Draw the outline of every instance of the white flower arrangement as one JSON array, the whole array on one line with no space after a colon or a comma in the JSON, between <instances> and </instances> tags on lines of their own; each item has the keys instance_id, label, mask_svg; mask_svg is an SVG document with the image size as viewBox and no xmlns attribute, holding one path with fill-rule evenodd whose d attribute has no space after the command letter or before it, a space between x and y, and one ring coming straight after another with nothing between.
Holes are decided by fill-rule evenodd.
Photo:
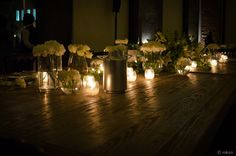
<instances>
[{"instance_id":1,"label":"white flower arrangement","mask_svg":"<svg viewBox=\"0 0 236 156\"><path fill-rule=\"evenodd\" d=\"M70 52L75 54L75 53L79 56L86 56L84 57L89 58L91 59L93 55L91 51L90 53L90 47L88 45L82 44L70 44L68 47L68 49Z\"/></svg>"},{"instance_id":2,"label":"white flower arrangement","mask_svg":"<svg viewBox=\"0 0 236 156\"><path fill-rule=\"evenodd\" d=\"M116 39L115 42L115 44L120 44L127 45L128 43L128 39L122 39L124 40L120 39Z\"/></svg>"},{"instance_id":3,"label":"white flower arrangement","mask_svg":"<svg viewBox=\"0 0 236 156\"><path fill-rule=\"evenodd\" d=\"M140 48L140 52L141 50L144 54L151 53L161 53L166 50L166 46L163 44L157 41L149 41L148 43L144 43Z\"/></svg>"},{"instance_id":4,"label":"white flower arrangement","mask_svg":"<svg viewBox=\"0 0 236 156\"><path fill-rule=\"evenodd\" d=\"M105 47L104 51L109 53L108 55L110 59L115 60L121 60L127 57L127 46L123 45L120 44L120 45L109 46Z\"/></svg>"},{"instance_id":5,"label":"white flower arrangement","mask_svg":"<svg viewBox=\"0 0 236 156\"><path fill-rule=\"evenodd\" d=\"M38 57L36 56L40 56L47 57L49 55L61 56L64 55L65 51L66 51L63 44L61 44L58 42L54 40L49 40L51 41L47 41L43 44L40 44L33 47L33 56Z\"/></svg>"},{"instance_id":6,"label":"white flower arrangement","mask_svg":"<svg viewBox=\"0 0 236 156\"><path fill-rule=\"evenodd\" d=\"M108 53L112 52L116 52L120 51L120 52L128 50L126 49L128 48L124 45L116 45L114 46L109 46L105 47L104 51L106 52L110 52Z\"/></svg>"},{"instance_id":7,"label":"white flower arrangement","mask_svg":"<svg viewBox=\"0 0 236 156\"><path fill-rule=\"evenodd\" d=\"M75 84L81 81L81 76L79 72L79 71L72 69L73 70L65 71L66 70L60 71L58 74L58 78L60 82L61 80L63 87L67 87L70 88L74 87Z\"/></svg>"},{"instance_id":8,"label":"white flower arrangement","mask_svg":"<svg viewBox=\"0 0 236 156\"><path fill-rule=\"evenodd\" d=\"M191 64L191 60L189 58L181 57L177 60L176 67L176 68L180 69L184 69L187 67L185 66L190 66Z\"/></svg>"}]
</instances>

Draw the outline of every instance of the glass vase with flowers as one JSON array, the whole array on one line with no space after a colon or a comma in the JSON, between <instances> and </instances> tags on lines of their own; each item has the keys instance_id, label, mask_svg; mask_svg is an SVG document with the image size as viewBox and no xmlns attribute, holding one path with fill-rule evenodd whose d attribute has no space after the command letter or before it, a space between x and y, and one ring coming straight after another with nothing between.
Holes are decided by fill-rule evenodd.
<instances>
[{"instance_id":1,"label":"glass vase with flowers","mask_svg":"<svg viewBox=\"0 0 236 156\"><path fill-rule=\"evenodd\" d=\"M160 42L158 41L150 41L146 43L145 43L140 47L140 51L142 52L145 59L143 62L142 67L143 65L143 70L148 69L153 69L156 75L157 75L161 72L164 62L162 58L162 52L166 50L166 46Z\"/></svg>"},{"instance_id":2,"label":"glass vase with flowers","mask_svg":"<svg viewBox=\"0 0 236 156\"><path fill-rule=\"evenodd\" d=\"M54 40L49 40L51 41L47 41L43 44L36 45L33 49L33 56L37 57L37 68L38 86L40 91L44 91L50 89L55 89L59 87L58 78L58 71L61 71L62 69L62 55L64 55L65 51L64 45Z\"/></svg>"},{"instance_id":3,"label":"glass vase with flowers","mask_svg":"<svg viewBox=\"0 0 236 156\"><path fill-rule=\"evenodd\" d=\"M91 51L89 46L84 44L70 44L68 47L68 49L70 53L68 63L68 68L71 69L75 69L79 71L82 75L86 74L88 71L88 66L87 59L91 59L93 55Z\"/></svg>"}]
</instances>

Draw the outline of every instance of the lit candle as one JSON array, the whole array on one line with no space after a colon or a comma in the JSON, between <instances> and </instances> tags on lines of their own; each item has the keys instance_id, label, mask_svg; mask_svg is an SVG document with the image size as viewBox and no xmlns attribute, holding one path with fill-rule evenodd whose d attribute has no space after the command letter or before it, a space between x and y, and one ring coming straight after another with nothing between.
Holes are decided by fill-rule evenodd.
<instances>
[{"instance_id":1,"label":"lit candle","mask_svg":"<svg viewBox=\"0 0 236 156\"><path fill-rule=\"evenodd\" d=\"M90 75L86 75L85 77L84 75L83 81L83 85L85 89L85 92L89 95L93 95L91 96L96 95L99 93L99 84L97 80L96 82L94 76Z\"/></svg>"},{"instance_id":2,"label":"lit candle","mask_svg":"<svg viewBox=\"0 0 236 156\"><path fill-rule=\"evenodd\" d=\"M128 67L127 70L127 80L130 82L132 82L136 80L137 79L137 75L135 71L134 71L132 67Z\"/></svg>"},{"instance_id":3,"label":"lit candle","mask_svg":"<svg viewBox=\"0 0 236 156\"><path fill-rule=\"evenodd\" d=\"M195 61L193 61L191 62L190 71L195 71L197 67L197 62Z\"/></svg>"},{"instance_id":4,"label":"lit candle","mask_svg":"<svg viewBox=\"0 0 236 156\"><path fill-rule=\"evenodd\" d=\"M103 73L104 69L103 63L99 65L99 68Z\"/></svg>"},{"instance_id":5,"label":"lit candle","mask_svg":"<svg viewBox=\"0 0 236 156\"><path fill-rule=\"evenodd\" d=\"M145 69L145 78L148 79L153 79L155 75L154 70L152 69Z\"/></svg>"},{"instance_id":6,"label":"lit candle","mask_svg":"<svg viewBox=\"0 0 236 156\"><path fill-rule=\"evenodd\" d=\"M191 67L194 68L198 67L197 66L197 62L196 61L192 61L191 63Z\"/></svg>"},{"instance_id":7,"label":"lit candle","mask_svg":"<svg viewBox=\"0 0 236 156\"><path fill-rule=\"evenodd\" d=\"M85 88L90 85L94 82L95 82L95 79L93 75L85 75L83 78L83 85Z\"/></svg>"}]
</instances>

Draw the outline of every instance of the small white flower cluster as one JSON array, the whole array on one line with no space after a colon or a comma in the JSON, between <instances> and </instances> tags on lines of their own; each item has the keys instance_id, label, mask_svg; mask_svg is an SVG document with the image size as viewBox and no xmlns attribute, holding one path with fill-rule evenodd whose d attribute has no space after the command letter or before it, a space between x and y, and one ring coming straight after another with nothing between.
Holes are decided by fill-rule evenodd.
<instances>
[{"instance_id":1,"label":"small white flower cluster","mask_svg":"<svg viewBox=\"0 0 236 156\"><path fill-rule=\"evenodd\" d=\"M68 47L68 49L70 52L75 54L76 52L78 56L86 56L84 57L89 58L91 59L93 55L91 51L90 53L90 47L88 45L82 44L70 44Z\"/></svg>"},{"instance_id":2,"label":"small white flower cluster","mask_svg":"<svg viewBox=\"0 0 236 156\"><path fill-rule=\"evenodd\" d=\"M166 50L166 46L165 45L160 43L161 42L155 41L149 41L148 43L144 43L141 47L140 50L144 52L144 54L147 53L152 53L150 52L157 53L161 53Z\"/></svg>"},{"instance_id":3,"label":"small white flower cluster","mask_svg":"<svg viewBox=\"0 0 236 156\"><path fill-rule=\"evenodd\" d=\"M116 39L115 42L115 44L120 44L127 45L128 43L128 39L120 40L122 39Z\"/></svg>"},{"instance_id":4,"label":"small white flower cluster","mask_svg":"<svg viewBox=\"0 0 236 156\"><path fill-rule=\"evenodd\" d=\"M127 47L124 45L116 45L114 46L109 46L105 47L104 51L107 52L122 52L127 50Z\"/></svg>"},{"instance_id":5,"label":"small white flower cluster","mask_svg":"<svg viewBox=\"0 0 236 156\"><path fill-rule=\"evenodd\" d=\"M120 45L109 46L105 47L104 51L107 52L109 52L108 57L113 60L121 60L125 58L126 58L127 54L127 46L119 44Z\"/></svg>"},{"instance_id":6,"label":"small white flower cluster","mask_svg":"<svg viewBox=\"0 0 236 156\"><path fill-rule=\"evenodd\" d=\"M45 57L49 55L53 55L60 56L64 55L65 51L66 51L63 44L61 44L55 40L49 40L51 41L47 41L43 44L40 44L33 47L33 56L41 56Z\"/></svg>"}]
</instances>

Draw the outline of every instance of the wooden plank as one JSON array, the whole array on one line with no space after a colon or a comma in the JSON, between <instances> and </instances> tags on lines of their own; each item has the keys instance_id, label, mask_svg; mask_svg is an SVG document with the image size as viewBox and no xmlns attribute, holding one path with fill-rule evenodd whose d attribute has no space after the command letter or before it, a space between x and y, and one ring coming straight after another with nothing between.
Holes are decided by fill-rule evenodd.
<instances>
[{"instance_id":1,"label":"wooden plank","mask_svg":"<svg viewBox=\"0 0 236 156\"><path fill-rule=\"evenodd\" d=\"M1 104L0 105L0 136L7 137L22 138L47 149L51 148L56 150L61 148L72 152L93 155L191 155L202 138L205 132L209 130L216 117L222 112L228 98L236 87L235 73L222 74L196 73L192 73L187 76L171 75L167 75L158 77L153 80L145 80L143 76L139 75L137 81L129 83L127 92L124 94L107 94L101 91L98 96L90 97L83 94L71 95L65 95L58 91L53 91L45 94L39 92L33 87L29 87L25 89L17 89L1 88L0 93Z\"/></svg>"}]
</instances>

